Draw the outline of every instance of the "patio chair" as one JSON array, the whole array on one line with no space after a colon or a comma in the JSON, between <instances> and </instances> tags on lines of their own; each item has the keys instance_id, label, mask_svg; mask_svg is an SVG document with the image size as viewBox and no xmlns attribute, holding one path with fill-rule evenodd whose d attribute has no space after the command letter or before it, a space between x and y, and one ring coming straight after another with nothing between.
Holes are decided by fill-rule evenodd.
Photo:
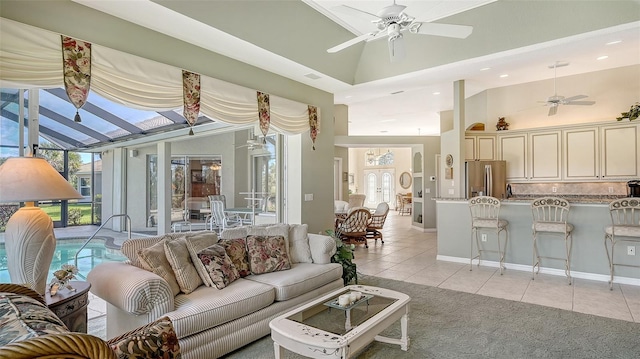
<instances>
[{"instance_id":1,"label":"patio chair","mask_svg":"<svg viewBox=\"0 0 640 359\"><path fill-rule=\"evenodd\" d=\"M207 218L206 222L209 226L209 230L218 232L219 235L224 229L242 226L242 220L239 218L232 218L227 215L224 210L224 204L222 201L212 200L211 199L210 204L211 215Z\"/></svg>"},{"instance_id":2,"label":"patio chair","mask_svg":"<svg viewBox=\"0 0 640 359\"><path fill-rule=\"evenodd\" d=\"M380 230L382 229L389 211L389 205L385 202L380 202L375 211L372 215L368 225L366 229L366 235L367 239L373 239L377 242L379 238L384 245L383 236Z\"/></svg>"}]
</instances>

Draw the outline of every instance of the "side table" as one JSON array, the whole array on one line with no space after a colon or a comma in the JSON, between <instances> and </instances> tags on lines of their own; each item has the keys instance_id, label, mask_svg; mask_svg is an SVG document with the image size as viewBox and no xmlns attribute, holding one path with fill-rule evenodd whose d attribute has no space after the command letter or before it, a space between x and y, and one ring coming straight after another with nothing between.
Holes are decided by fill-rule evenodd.
<instances>
[{"instance_id":1,"label":"side table","mask_svg":"<svg viewBox=\"0 0 640 359\"><path fill-rule=\"evenodd\" d=\"M60 288L55 295L51 296L48 290L45 294L45 298L47 306L51 310L61 319L71 332L76 332L87 333L87 317L88 295L91 284L85 281L71 281L70 284L76 291L71 291L65 288Z\"/></svg>"}]
</instances>

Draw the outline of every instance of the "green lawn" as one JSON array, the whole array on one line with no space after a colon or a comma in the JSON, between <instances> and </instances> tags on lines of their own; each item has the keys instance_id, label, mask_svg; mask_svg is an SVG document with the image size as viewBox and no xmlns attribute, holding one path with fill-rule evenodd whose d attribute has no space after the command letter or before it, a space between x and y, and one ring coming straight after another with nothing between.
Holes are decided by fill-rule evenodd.
<instances>
[{"instance_id":1,"label":"green lawn","mask_svg":"<svg viewBox=\"0 0 640 359\"><path fill-rule=\"evenodd\" d=\"M73 208L77 208L81 210L82 216L79 224L91 224L91 203L70 203L68 207L70 212ZM61 215L60 211L61 207L58 205L53 205L41 204L40 207L46 213L55 221L59 221L61 219Z\"/></svg>"}]
</instances>

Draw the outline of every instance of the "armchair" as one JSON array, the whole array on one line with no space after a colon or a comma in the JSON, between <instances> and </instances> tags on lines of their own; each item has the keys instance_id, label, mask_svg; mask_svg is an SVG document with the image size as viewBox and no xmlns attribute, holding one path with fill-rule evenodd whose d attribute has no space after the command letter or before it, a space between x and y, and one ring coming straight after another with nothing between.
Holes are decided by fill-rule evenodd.
<instances>
[{"instance_id":1,"label":"armchair","mask_svg":"<svg viewBox=\"0 0 640 359\"><path fill-rule=\"evenodd\" d=\"M351 209L344 219L336 218L336 224L335 235L345 243L360 242L364 243L365 247L368 248L366 233L367 235L367 227L371 218L371 214L369 210L365 208L359 207Z\"/></svg>"},{"instance_id":2,"label":"armchair","mask_svg":"<svg viewBox=\"0 0 640 359\"><path fill-rule=\"evenodd\" d=\"M385 202L380 202L375 211L372 215L366 229L366 239L373 239L377 242L379 238L384 245L383 236L380 230L382 229L389 211L389 205Z\"/></svg>"}]
</instances>

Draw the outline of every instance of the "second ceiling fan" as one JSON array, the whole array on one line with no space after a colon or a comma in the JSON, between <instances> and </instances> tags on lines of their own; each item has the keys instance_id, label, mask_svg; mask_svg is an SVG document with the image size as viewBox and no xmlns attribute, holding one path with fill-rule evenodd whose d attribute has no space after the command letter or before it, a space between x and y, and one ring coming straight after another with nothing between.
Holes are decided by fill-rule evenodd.
<instances>
[{"instance_id":1,"label":"second ceiling fan","mask_svg":"<svg viewBox=\"0 0 640 359\"><path fill-rule=\"evenodd\" d=\"M565 63L556 62L548 67L554 69L554 95L549 97L548 97L546 101L539 101L549 107L548 116L552 116L556 114L558 109L559 105L591 105L595 104L595 101L576 101L588 97L587 95L577 95L566 98L557 94L556 88L557 72L557 68L567 66L570 64L565 62Z\"/></svg>"},{"instance_id":2,"label":"second ceiling fan","mask_svg":"<svg viewBox=\"0 0 640 359\"><path fill-rule=\"evenodd\" d=\"M371 40L381 38L387 35L391 62L396 62L404 58L405 54L403 39L403 32L409 31L409 33L457 38L467 38L473 31L473 26L422 22L415 19L404 12L406 6L396 4L394 0L393 5L386 6L375 14L360 10L349 6L343 5L333 8L337 11L369 20L376 25L377 31L367 33L328 49L327 52L334 53L363 41Z\"/></svg>"}]
</instances>

